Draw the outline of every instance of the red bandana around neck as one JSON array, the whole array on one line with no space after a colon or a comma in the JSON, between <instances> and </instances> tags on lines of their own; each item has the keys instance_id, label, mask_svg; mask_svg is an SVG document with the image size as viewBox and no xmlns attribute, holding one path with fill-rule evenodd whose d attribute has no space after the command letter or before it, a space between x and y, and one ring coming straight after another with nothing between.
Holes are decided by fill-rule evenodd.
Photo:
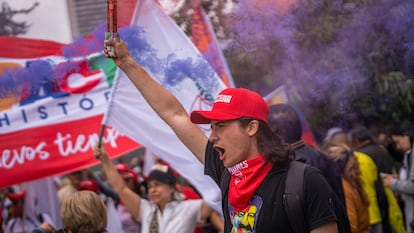
<instances>
[{"instance_id":1,"label":"red bandana around neck","mask_svg":"<svg viewBox=\"0 0 414 233\"><path fill-rule=\"evenodd\" d=\"M229 195L228 199L230 203L237 212L239 212L246 208L248 203L253 196L256 190L260 185L272 167L271 163L265 161L262 155L257 156L257 157L247 160L241 162L227 169L231 175L229 189Z\"/></svg>"}]
</instances>

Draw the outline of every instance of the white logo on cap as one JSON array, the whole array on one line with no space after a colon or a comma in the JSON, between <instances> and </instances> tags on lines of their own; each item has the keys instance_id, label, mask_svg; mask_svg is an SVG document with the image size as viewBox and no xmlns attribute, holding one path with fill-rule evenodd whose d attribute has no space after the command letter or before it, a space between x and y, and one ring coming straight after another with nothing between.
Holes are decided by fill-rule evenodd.
<instances>
[{"instance_id":1,"label":"white logo on cap","mask_svg":"<svg viewBox=\"0 0 414 233\"><path fill-rule=\"evenodd\" d=\"M167 173L168 171L168 167L169 166L160 164L157 164L153 165L151 170L158 170L164 173Z\"/></svg>"},{"instance_id":2,"label":"white logo on cap","mask_svg":"<svg viewBox=\"0 0 414 233\"><path fill-rule=\"evenodd\" d=\"M232 96L230 95L218 95L215 101L217 104L217 102L230 103Z\"/></svg>"}]
</instances>

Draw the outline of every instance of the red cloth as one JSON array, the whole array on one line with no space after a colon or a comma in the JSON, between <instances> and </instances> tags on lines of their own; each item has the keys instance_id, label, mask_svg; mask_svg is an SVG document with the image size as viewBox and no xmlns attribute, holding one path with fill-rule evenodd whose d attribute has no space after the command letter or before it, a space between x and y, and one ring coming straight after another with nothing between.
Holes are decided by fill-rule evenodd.
<instances>
[{"instance_id":1,"label":"red cloth","mask_svg":"<svg viewBox=\"0 0 414 233\"><path fill-rule=\"evenodd\" d=\"M260 155L252 159L246 160L235 165L228 169L231 175L229 189L229 202L238 213L248 206L247 205L253 196L256 190L260 185L272 167L272 164L264 160L263 156Z\"/></svg>"},{"instance_id":2,"label":"red cloth","mask_svg":"<svg viewBox=\"0 0 414 233\"><path fill-rule=\"evenodd\" d=\"M25 190L21 190L20 192L15 193L9 192L7 195L7 197L13 201L16 200L23 200L25 197L26 192Z\"/></svg>"},{"instance_id":3,"label":"red cloth","mask_svg":"<svg viewBox=\"0 0 414 233\"><path fill-rule=\"evenodd\" d=\"M184 187L180 187L182 192L185 196L185 200L190 200L199 199L201 198L199 194L196 191L189 187L185 186Z\"/></svg>"}]
</instances>

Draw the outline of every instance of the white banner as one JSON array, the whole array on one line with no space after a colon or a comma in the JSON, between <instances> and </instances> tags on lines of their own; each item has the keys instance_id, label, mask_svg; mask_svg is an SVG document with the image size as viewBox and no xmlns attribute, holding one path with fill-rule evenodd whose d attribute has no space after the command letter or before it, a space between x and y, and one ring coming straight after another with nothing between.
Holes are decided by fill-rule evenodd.
<instances>
[{"instance_id":1,"label":"white banner","mask_svg":"<svg viewBox=\"0 0 414 233\"><path fill-rule=\"evenodd\" d=\"M153 0L142 0L138 6L131 24L138 26L135 33L124 33L131 36L124 36L121 30L121 38L126 41L131 54L152 76L156 80L176 96L188 112L194 109L210 109L216 96L225 86L218 76L205 60L189 39L175 23ZM111 126L138 142L166 161L184 177L198 189L207 203L217 210L221 212L221 196L219 188L210 177L204 175L204 167L194 156L179 140L169 126L164 123L150 107L123 72L119 71L112 89L112 94L103 123ZM210 126L204 126L203 130L208 134Z\"/></svg>"}]
</instances>

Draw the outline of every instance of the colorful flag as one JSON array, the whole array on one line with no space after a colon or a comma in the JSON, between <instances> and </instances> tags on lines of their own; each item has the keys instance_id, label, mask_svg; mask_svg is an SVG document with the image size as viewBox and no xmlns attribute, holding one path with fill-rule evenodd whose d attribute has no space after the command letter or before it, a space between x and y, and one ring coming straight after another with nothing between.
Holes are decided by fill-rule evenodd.
<instances>
[{"instance_id":1,"label":"colorful flag","mask_svg":"<svg viewBox=\"0 0 414 233\"><path fill-rule=\"evenodd\" d=\"M0 37L0 178L0 188L84 168L97 164L99 161L92 157L92 149L97 139L101 121L107 104L111 84L115 74L116 66L112 61L104 58L101 52L80 56L67 57L63 54L73 46L42 40L24 39L13 37ZM112 145L110 153L115 157L138 148L139 144L124 136L114 129L107 128L104 141ZM102 38L100 42L102 50Z\"/></svg>"},{"instance_id":2,"label":"colorful flag","mask_svg":"<svg viewBox=\"0 0 414 233\"><path fill-rule=\"evenodd\" d=\"M288 97L285 90L284 86L280 86L266 96L264 98L266 102L269 106L282 103L288 103ZM301 121L302 127L302 138L306 144L307 144L315 148L319 147L318 146L313 134L306 120L301 112L297 108L296 111L298 114Z\"/></svg>"},{"instance_id":3,"label":"colorful flag","mask_svg":"<svg viewBox=\"0 0 414 233\"><path fill-rule=\"evenodd\" d=\"M203 55L219 76L227 87L235 87L234 82L219 44L212 26L208 17L199 2L194 5L194 12L192 22L192 41Z\"/></svg>"},{"instance_id":4,"label":"colorful flag","mask_svg":"<svg viewBox=\"0 0 414 233\"><path fill-rule=\"evenodd\" d=\"M264 98L266 102L269 106L282 103L286 103L288 102L288 98L285 91L284 86L280 86L264 97Z\"/></svg>"},{"instance_id":5,"label":"colorful flag","mask_svg":"<svg viewBox=\"0 0 414 233\"><path fill-rule=\"evenodd\" d=\"M169 16L168 17L154 0L142 0L138 5L132 23L137 28L131 28L135 33L129 33L120 30L121 38L126 41L131 54L154 79L170 91L182 104L189 113L194 109L210 109L214 101L214 97L225 87L223 83L189 39ZM112 126L124 134L137 141L159 157L167 162L202 193L203 198L213 207L217 210L221 209L221 197L219 189L212 179L203 173L203 166L195 157L179 140L170 127L157 116L134 86L122 71L118 70L117 76L112 89L110 100L103 124ZM209 134L209 125L201 129Z\"/></svg>"}]
</instances>

